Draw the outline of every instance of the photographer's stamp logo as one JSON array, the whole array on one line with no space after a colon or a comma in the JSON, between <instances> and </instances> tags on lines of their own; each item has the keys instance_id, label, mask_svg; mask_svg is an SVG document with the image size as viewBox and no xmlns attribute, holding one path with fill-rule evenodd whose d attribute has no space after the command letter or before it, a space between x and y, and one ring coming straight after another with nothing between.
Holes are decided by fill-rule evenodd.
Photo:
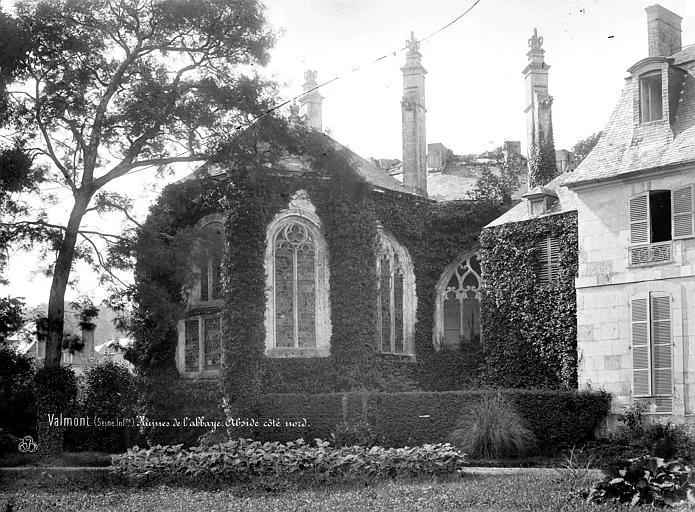
<instances>
[{"instance_id":1,"label":"photographer's stamp logo","mask_svg":"<svg viewBox=\"0 0 695 512\"><path fill-rule=\"evenodd\" d=\"M18 446L18 450L23 453L33 453L37 451L38 447L31 436L25 436L20 442Z\"/></svg>"}]
</instances>

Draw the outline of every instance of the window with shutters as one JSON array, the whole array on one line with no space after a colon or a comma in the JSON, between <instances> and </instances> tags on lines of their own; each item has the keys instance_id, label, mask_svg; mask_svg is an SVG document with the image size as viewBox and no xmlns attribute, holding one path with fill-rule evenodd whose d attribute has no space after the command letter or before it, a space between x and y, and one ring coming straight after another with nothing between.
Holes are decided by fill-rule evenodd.
<instances>
[{"instance_id":1,"label":"window with shutters","mask_svg":"<svg viewBox=\"0 0 695 512\"><path fill-rule=\"evenodd\" d=\"M560 253L558 239L553 237L548 237L539 244L538 249L539 281L543 284L556 284L559 280L559 269L560 271L559 260Z\"/></svg>"},{"instance_id":2,"label":"window with shutters","mask_svg":"<svg viewBox=\"0 0 695 512\"><path fill-rule=\"evenodd\" d=\"M656 412L670 412L672 408L673 380L671 318L671 295L660 293L651 293L644 296L634 297L631 301L631 340L633 375L633 397L638 398L648 398L656 407Z\"/></svg>"},{"instance_id":3,"label":"window with shutters","mask_svg":"<svg viewBox=\"0 0 695 512\"><path fill-rule=\"evenodd\" d=\"M672 240L676 240L693 237L695 233L695 211L693 193L693 185L676 189L652 191L632 198L629 203L630 227L630 235L629 262L631 266L660 263L667 263L672 261Z\"/></svg>"},{"instance_id":4,"label":"window with shutters","mask_svg":"<svg viewBox=\"0 0 695 512\"><path fill-rule=\"evenodd\" d=\"M407 250L389 234L379 227L377 238L377 263L376 267L377 283L377 325L378 345L380 352L399 354L413 354L413 335L415 315L415 282L412 264Z\"/></svg>"},{"instance_id":5,"label":"window with shutters","mask_svg":"<svg viewBox=\"0 0 695 512\"><path fill-rule=\"evenodd\" d=\"M201 315L186 318L184 322L183 335L183 365L184 373L192 373L211 372L216 373L220 370L221 362L221 315L217 313L210 315Z\"/></svg>"}]
</instances>

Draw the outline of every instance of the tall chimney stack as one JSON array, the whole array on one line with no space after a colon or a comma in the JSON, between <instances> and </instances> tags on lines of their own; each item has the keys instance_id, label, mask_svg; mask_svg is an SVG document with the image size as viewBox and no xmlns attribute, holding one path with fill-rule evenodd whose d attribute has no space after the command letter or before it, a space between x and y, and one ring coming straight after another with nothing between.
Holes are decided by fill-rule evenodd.
<instances>
[{"instance_id":1,"label":"tall chimney stack","mask_svg":"<svg viewBox=\"0 0 695 512\"><path fill-rule=\"evenodd\" d=\"M645 11L647 12L648 26L648 41L649 57L668 57L682 50L681 27L682 17L657 4L646 7Z\"/></svg>"},{"instance_id":2,"label":"tall chimney stack","mask_svg":"<svg viewBox=\"0 0 695 512\"><path fill-rule=\"evenodd\" d=\"M529 190L545 185L553 179L557 174L552 126L552 104L553 100L548 91L548 74L550 67L544 62L543 38L538 35L536 28L528 42L530 48L527 54L528 64L522 72L525 80L526 96L526 107L528 156L529 171L528 176L528 186Z\"/></svg>"},{"instance_id":3,"label":"tall chimney stack","mask_svg":"<svg viewBox=\"0 0 695 512\"><path fill-rule=\"evenodd\" d=\"M403 184L422 196L427 197L427 152L426 129L425 86L425 77L426 71L421 63L421 55L419 51L419 43L411 31L410 39L406 41L407 49L405 66L401 68L403 75L402 126L403 160Z\"/></svg>"},{"instance_id":4,"label":"tall chimney stack","mask_svg":"<svg viewBox=\"0 0 695 512\"><path fill-rule=\"evenodd\" d=\"M303 89L306 94L300 98L300 115L305 118L309 126L313 129L318 131L322 131L322 101L324 98L316 88L318 83L316 81L317 71L307 70L304 74L305 81L303 85Z\"/></svg>"}]
</instances>

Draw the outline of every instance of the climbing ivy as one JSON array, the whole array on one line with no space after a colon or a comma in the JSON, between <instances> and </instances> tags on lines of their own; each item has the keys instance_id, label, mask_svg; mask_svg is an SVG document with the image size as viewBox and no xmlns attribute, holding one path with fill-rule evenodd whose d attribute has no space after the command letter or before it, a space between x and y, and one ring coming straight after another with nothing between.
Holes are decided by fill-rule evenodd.
<instances>
[{"instance_id":1,"label":"climbing ivy","mask_svg":"<svg viewBox=\"0 0 695 512\"><path fill-rule=\"evenodd\" d=\"M293 129L268 116L219 154L210 165L229 169L224 181L206 178L170 185L150 213L146 230L142 230L136 244L138 266L135 297L139 306L134 324L137 360L141 367L175 374L176 320L185 314L184 288L191 279L192 240L200 236L193 227L200 218L212 212L225 212L225 245L223 264L223 287L226 295L223 311L223 350L226 355L221 380L224 395L237 411L251 413L261 392L319 392L363 389L398 391L415 389L455 389L475 384L478 362L470 361L465 351L434 352L433 341L434 288L444 268L462 254L475 248L481 227L501 214L504 207L472 202L435 203L423 198L390 191L375 191L356 170L350 154L319 133ZM306 191L322 223L330 258L331 357L301 360L266 358L264 321L266 293L265 258L267 225L288 205L293 194L299 190ZM417 305L415 335L416 364L407 357L377 355L375 248L377 222L390 232L410 253L416 277ZM286 170L287 155L301 155L301 165L292 171Z\"/></svg>"},{"instance_id":2,"label":"climbing ivy","mask_svg":"<svg viewBox=\"0 0 695 512\"><path fill-rule=\"evenodd\" d=\"M576 211L522 222L511 223L484 229L481 235L481 252L483 271L485 275L481 305L481 315L484 319L483 347L485 362L484 379L489 384L506 387L574 388L577 384L576 303L574 283L578 268L578 241ZM551 284L540 284L538 258L539 244L548 237L555 237L559 243L559 280Z\"/></svg>"}]
</instances>

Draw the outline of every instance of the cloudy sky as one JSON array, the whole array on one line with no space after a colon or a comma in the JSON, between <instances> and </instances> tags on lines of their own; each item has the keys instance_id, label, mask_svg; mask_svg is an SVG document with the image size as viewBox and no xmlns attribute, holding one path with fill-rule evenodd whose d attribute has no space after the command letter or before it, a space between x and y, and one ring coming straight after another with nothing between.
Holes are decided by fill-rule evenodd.
<instances>
[{"instance_id":1,"label":"cloudy sky","mask_svg":"<svg viewBox=\"0 0 695 512\"><path fill-rule=\"evenodd\" d=\"M544 40L546 62L551 66L549 89L554 98L553 113L556 148L569 148L577 141L603 128L617 100L628 67L647 55L646 6L654 2L647 0L481 0L464 18L420 44L426 76L427 142L441 142L458 153L475 153L498 146L505 140L520 140L525 144L523 68L526 64L527 41L535 26ZM285 99L301 93L304 69L317 70L319 82L340 78L321 89L324 99L324 124L336 139L365 157L401 158L400 100L402 95L401 68L405 58L402 49L411 29L419 39L430 35L459 16L476 0L266 0L268 19L279 35L267 72L281 83ZM47 301L49 281L36 272L38 265L31 255L14 254L8 272L13 284L0 292L26 297L30 305ZM160 182L143 175L115 183L121 191L138 190L137 212L142 217L156 192L179 175ZM683 45L695 44L695 0L660 0L663 6L683 16ZM100 288L86 267L77 268L78 288L68 293L69 297L84 292L100 298ZM119 231L117 220L86 218L86 225ZM63 192L66 204L70 202L68 192Z\"/></svg>"}]
</instances>

